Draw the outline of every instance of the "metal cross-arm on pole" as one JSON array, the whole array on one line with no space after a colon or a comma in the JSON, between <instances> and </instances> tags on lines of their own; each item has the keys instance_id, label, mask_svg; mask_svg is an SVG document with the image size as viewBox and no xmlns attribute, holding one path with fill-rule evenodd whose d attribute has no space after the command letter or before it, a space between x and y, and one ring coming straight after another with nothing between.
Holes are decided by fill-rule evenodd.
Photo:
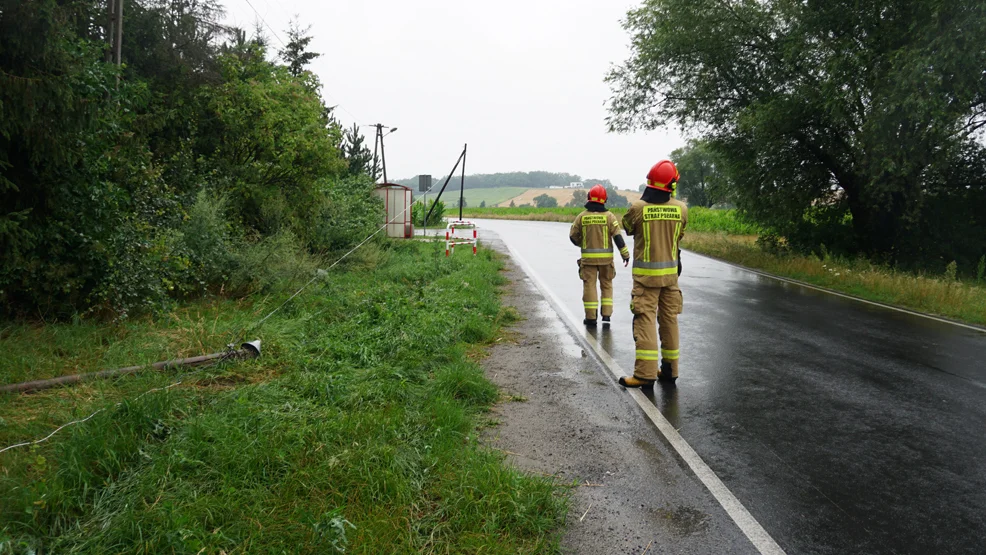
<instances>
[{"instance_id":1,"label":"metal cross-arm on pole","mask_svg":"<svg viewBox=\"0 0 986 555\"><path fill-rule=\"evenodd\" d=\"M465 144L461 157L462 161L462 171L460 185L459 221L463 220L464 189L464 181L466 168L466 164L467 144Z\"/></svg>"},{"instance_id":2,"label":"metal cross-arm on pole","mask_svg":"<svg viewBox=\"0 0 986 555\"><path fill-rule=\"evenodd\" d=\"M452 176L454 175L459 164L463 159L465 155L465 150L463 150L456 162L454 167L449 173L442 187L434 201L432 206L429 210L423 221L423 225L427 226L431 214L441 197Z\"/></svg>"}]
</instances>

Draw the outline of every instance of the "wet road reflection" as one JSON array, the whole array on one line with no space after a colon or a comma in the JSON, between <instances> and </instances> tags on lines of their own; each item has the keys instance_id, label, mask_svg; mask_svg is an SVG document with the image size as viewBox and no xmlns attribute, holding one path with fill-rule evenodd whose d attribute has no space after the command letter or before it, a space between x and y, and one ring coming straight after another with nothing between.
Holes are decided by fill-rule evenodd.
<instances>
[{"instance_id":1,"label":"wet road reflection","mask_svg":"<svg viewBox=\"0 0 986 555\"><path fill-rule=\"evenodd\" d=\"M684 253L681 366L677 389L655 388L651 400L788 553L986 553L986 345L986 334L875 307L762 277L691 253ZM535 222L482 221L480 230L496 232L576 316L581 310L581 285L574 268L578 250L567 241L567 224ZM617 270L612 327L589 331L626 371L632 371L634 350L629 311L630 271L620 265Z\"/></svg>"}]
</instances>

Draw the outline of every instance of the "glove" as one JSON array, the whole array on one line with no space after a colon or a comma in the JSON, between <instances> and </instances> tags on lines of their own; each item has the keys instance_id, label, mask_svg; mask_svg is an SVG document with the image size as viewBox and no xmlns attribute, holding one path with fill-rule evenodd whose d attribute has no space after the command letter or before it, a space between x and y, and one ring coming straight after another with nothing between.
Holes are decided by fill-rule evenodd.
<instances>
[{"instance_id":1,"label":"glove","mask_svg":"<svg viewBox=\"0 0 986 555\"><path fill-rule=\"evenodd\" d=\"M624 246L620 251L621 256L624 263L624 266L627 267L630 259L630 256L628 248Z\"/></svg>"},{"instance_id":2,"label":"glove","mask_svg":"<svg viewBox=\"0 0 986 555\"><path fill-rule=\"evenodd\" d=\"M681 253L680 249L679 248L677 257L678 261L678 267L677 272L678 276L680 276L682 272Z\"/></svg>"}]
</instances>

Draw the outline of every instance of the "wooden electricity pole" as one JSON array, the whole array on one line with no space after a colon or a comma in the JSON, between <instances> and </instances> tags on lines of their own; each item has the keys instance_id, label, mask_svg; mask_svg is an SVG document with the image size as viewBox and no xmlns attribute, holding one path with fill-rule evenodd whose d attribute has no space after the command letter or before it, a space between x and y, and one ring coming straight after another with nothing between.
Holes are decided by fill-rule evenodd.
<instances>
[{"instance_id":1,"label":"wooden electricity pole","mask_svg":"<svg viewBox=\"0 0 986 555\"><path fill-rule=\"evenodd\" d=\"M123 8L124 0L108 0L108 11L109 19L107 36L110 47L108 54L108 61L116 64L120 68L122 61L122 45L123 23ZM117 87L119 84L119 74L117 77Z\"/></svg>"},{"instance_id":2,"label":"wooden electricity pole","mask_svg":"<svg viewBox=\"0 0 986 555\"><path fill-rule=\"evenodd\" d=\"M382 167L384 183L388 183L384 145L384 137L397 130L397 127L388 127L380 123L372 125L376 130L373 164L374 171L376 170L377 164L377 152L379 147L380 158L382 163ZM384 134L383 129L389 129L388 133Z\"/></svg>"}]
</instances>

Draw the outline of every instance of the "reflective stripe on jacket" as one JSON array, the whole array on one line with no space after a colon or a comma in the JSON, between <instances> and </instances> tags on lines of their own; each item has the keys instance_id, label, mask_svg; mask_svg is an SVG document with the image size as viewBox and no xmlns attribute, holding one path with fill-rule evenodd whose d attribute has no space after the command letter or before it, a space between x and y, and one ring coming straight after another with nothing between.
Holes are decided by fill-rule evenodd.
<instances>
[{"instance_id":1,"label":"reflective stripe on jacket","mask_svg":"<svg viewBox=\"0 0 986 555\"><path fill-rule=\"evenodd\" d=\"M621 234L620 224L616 217L609 211L600 212L587 210L577 216L570 229L570 241L581 248L582 263L589 265L604 265L613 262L613 243L612 238Z\"/></svg>"},{"instance_id":2,"label":"reflective stripe on jacket","mask_svg":"<svg viewBox=\"0 0 986 555\"><path fill-rule=\"evenodd\" d=\"M633 275L634 281L648 287L663 287L677 284L677 273L679 244L687 224L687 205L673 198L662 204L648 203L642 200L634 201L622 220L624 229L634 237Z\"/></svg>"}]
</instances>

